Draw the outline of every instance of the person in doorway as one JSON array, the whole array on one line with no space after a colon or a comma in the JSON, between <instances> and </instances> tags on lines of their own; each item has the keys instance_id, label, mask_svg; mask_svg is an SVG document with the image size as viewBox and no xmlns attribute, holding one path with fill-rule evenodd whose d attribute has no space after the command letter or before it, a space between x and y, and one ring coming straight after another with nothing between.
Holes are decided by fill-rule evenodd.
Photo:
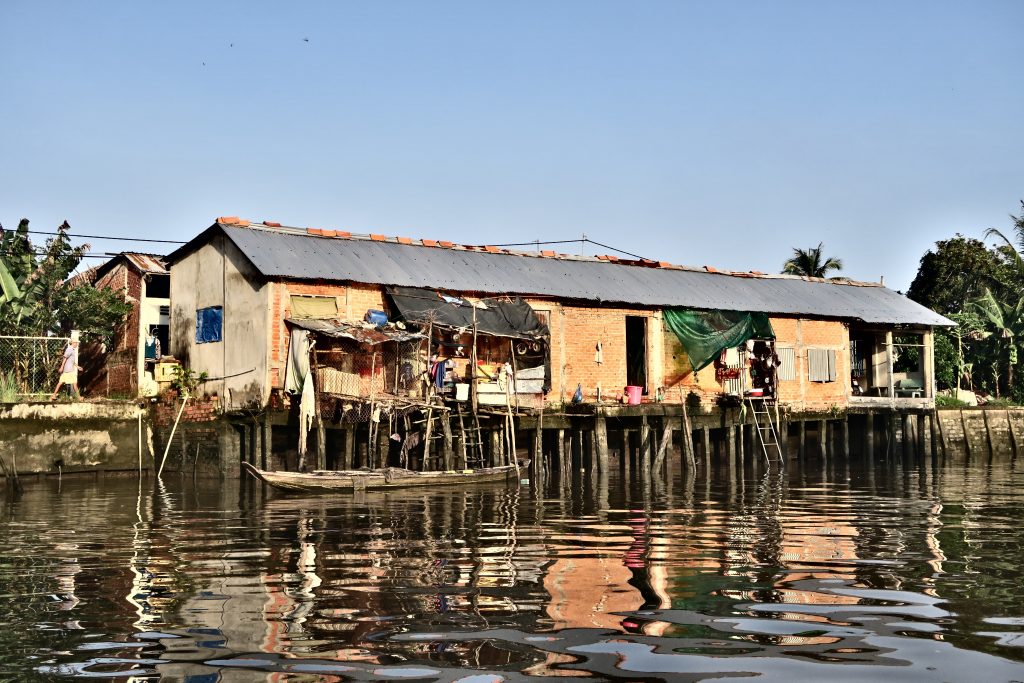
<instances>
[{"instance_id":1,"label":"person in doorway","mask_svg":"<svg viewBox=\"0 0 1024 683\"><path fill-rule=\"evenodd\" d=\"M82 369L78 364L78 347L79 343L78 339L72 338L65 349L61 360L59 380L50 398L51 401L56 400L58 393L63 385L68 385L71 389L73 397L76 400L80 398L77 385L78 375L78 371Z\"/></svg>"}]
</instances>

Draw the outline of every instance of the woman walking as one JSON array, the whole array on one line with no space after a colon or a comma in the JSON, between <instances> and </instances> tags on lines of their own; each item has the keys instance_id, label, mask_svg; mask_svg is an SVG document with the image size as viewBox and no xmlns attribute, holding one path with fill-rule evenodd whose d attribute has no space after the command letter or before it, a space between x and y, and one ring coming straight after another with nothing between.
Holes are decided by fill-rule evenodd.
<instances>
[{"instance_id":1,"label":"woman walking","mask_svg":"<svg viewBox=\"0 0 1024 683\"><path fill-rule=\"evenodd\" d=\"M67 385L71 387L72 393L75 400L80 398L77 385L78 375L78 371L82 369L78 364L78 350L79 340L73 337L65 349L61 360L60 375L58 382L50 398L50 401L55 401L58 393L63 385Z\"/></svg>"}]
</instances>

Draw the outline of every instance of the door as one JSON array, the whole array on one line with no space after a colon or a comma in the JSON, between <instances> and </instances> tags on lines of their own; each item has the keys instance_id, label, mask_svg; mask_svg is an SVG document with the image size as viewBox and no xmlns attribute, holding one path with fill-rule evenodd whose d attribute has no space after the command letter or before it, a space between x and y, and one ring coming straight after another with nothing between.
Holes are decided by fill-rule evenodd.
<instances>
[{"instance_id":1,"label":"door","mask_svg":"<svg viewBox=\"0 0 1024 683\"><path fill-rule=\"evenodd\" d=\"M626 316L626 346L627 384L631 386L639 386L643 388L643 394L648 393L647 380L648 375L647 360L647 318L638 316Z\"/></svg>"}]
</instances>

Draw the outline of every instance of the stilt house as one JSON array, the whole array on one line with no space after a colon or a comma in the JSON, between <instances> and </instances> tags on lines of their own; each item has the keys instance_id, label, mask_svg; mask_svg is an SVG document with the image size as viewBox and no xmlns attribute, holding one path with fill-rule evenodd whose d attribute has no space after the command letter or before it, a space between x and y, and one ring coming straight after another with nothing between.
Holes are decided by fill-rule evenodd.
<instances>
[{"instance_id":1,"label":"stilt house","mask_svg":"<svg viewBox=\"0 0 1024 683\"><path fill-rule=\"evenodd\" d=\"M353 399L388 396L415 401L431 391L476 403L515 401L522 407L618 401L678 403L687 398L707 404L767 391L792 411L825 411L860 406L928 408L934 402L933 329L951 322L880 284L678 266L664 262L532 252L321 229L298 229L225 217L167 257L171 278L170 351L187 366L211 375L205 391L218 394L226 411L265 406L273 393L289 388L289 342L298 334L317 351L299 348L297 363L310 358L320 390ZM772 367L771 380L758 380L757 363ZM505 379L515 383L511 392L498 388Z\"/></svg>"}]
</instances>

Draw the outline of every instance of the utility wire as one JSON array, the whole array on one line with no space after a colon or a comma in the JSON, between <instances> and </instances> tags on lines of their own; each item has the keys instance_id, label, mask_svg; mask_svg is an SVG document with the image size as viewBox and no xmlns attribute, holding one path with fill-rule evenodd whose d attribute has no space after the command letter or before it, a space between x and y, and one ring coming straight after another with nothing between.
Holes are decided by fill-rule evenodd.
<instances>
[{"instance_id":1,"label":"utility wire","mask_svg":"<svg viewBox=\"0 0 1024 683\"><path fill-rule=\"evenodd\" d=\"M182 245L186 243L182 241L141 238L117 237L93 235L88 235L66 232L57 232L28 230L27 232L31 234L56 236L63 234L69 237L88 239L98 239L114 241L143 242L174 244Z\"/></svg>"},{"instance_id":2,"label":"utility wire","mask_svg":"<svg viewBox=\"0 0 1024 683\"><path fill-rule=\"evenodd\" d=\"M561 240L544 241L536 240L528 242L497 244L491 244L488 246L505 247L562 244L573 243L571 244L582 243L587 243L617 252L641 260L648 260L643 257L636 254L594 241L585 237L581 239Z\"/></svg>"}]
</instances>

